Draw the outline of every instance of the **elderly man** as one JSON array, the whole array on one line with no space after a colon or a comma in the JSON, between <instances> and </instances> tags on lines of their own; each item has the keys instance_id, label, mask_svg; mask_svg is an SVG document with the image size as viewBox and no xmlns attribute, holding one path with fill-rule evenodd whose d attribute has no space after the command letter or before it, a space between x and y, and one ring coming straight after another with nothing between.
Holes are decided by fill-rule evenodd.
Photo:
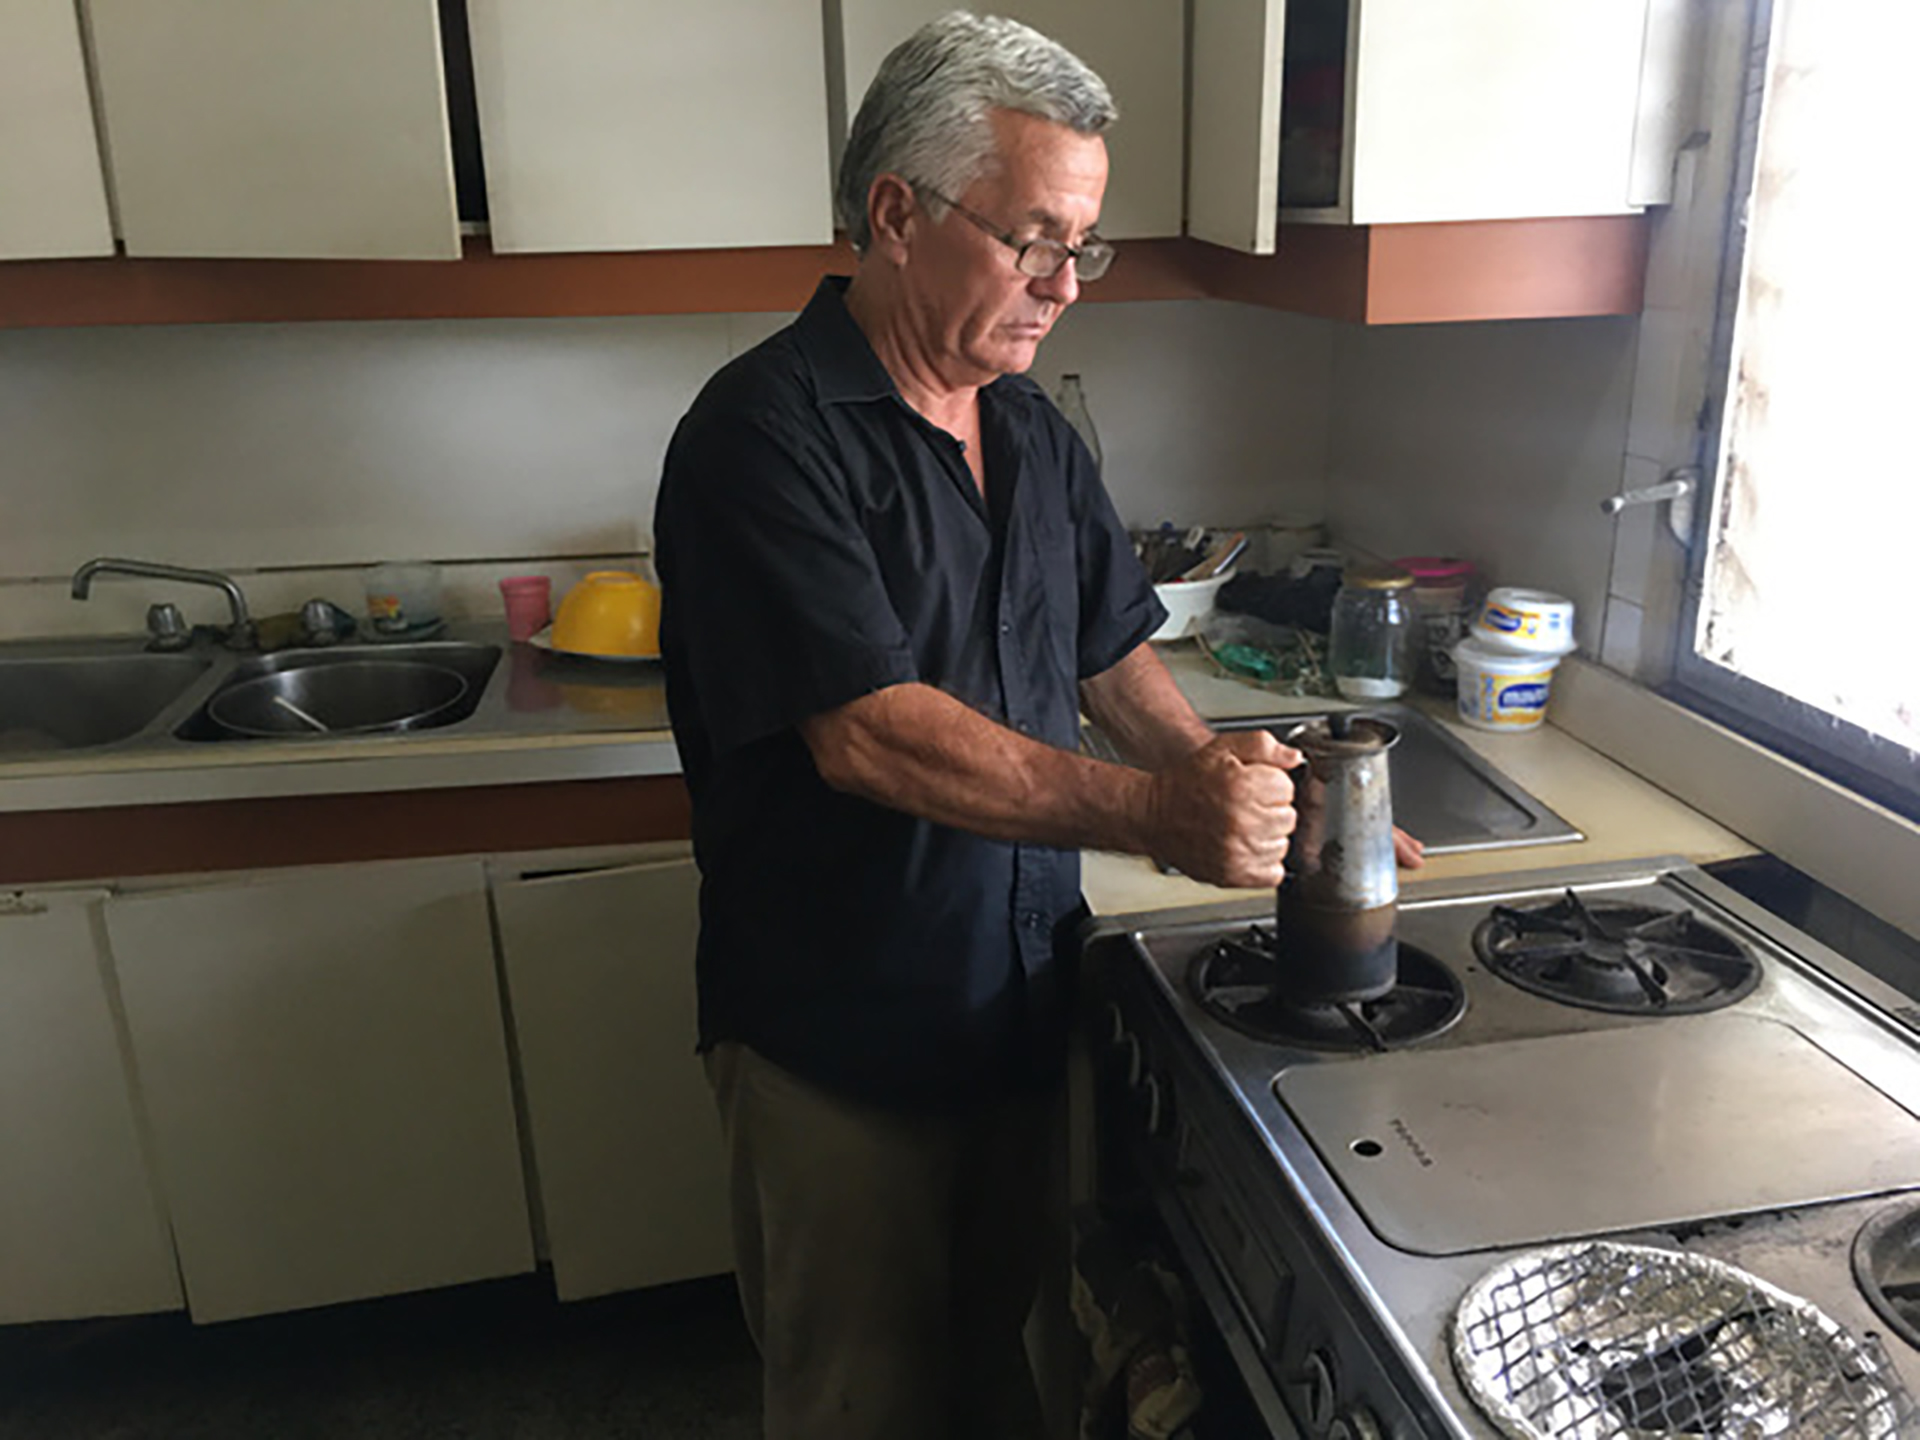
<instances>
[{"instance_id":1,"label":"elderly man","mask_svg":"<svg viewBox=\"0 0 1920 1440\"><path fill-rule=\"evenodd\" d=\"M739 1287L766 1368L766 1434L779 1440L1025 1440L1041 1428L1020 1339L1041 1263L1042 1199L1064 1056L1081 847L1155 855L1195 877L1236 887L1276 885L1294 821L1288 750L1264 732L1214 737L1144 642L1164 618L1082 443L1025 373L1052 324L1114 257L1095 229L1108 171L1102 132L1117 114L1101 80L1057 44L1016 23L953 13L915 33L883 63L851 129L837 200L860 260L852 280L827 279L795 323L714 376L676 431L655 515L668 698L692 801L701 895L699 1036L728 1139ZM1082 707L1119 740L1139 769L1097 763L1076 751Z\"/></svg>"}]
</instances>

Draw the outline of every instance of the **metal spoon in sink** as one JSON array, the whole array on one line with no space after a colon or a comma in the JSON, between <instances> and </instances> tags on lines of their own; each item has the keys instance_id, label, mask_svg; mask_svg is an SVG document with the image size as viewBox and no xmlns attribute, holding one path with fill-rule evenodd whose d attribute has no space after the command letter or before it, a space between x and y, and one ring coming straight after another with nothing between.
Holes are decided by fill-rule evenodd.
<instances>
[{"instance_id":1,"label":"metal spoon in sink","mask_svg":"<svg viewBox=\"0 0 1920 1440\"><path fill-rule=\"evenodd\" d=\"M274 694L271 698L272 703L290 713L317 732L329 733L331 728L282 695Z\"/></svg>"}]
</instances>

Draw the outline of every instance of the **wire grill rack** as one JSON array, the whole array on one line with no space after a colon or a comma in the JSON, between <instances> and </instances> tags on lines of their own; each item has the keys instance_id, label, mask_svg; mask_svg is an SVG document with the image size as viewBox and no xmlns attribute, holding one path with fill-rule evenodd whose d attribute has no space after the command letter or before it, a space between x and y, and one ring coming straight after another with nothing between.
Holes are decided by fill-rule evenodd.
<instances>
[{"instance_id":1,"label":"wire grill rack","mask_svg":"<svg viewBox=\"0 0 1920 1440\"><path fill-rule=\"evenodd\" d=\"M1593 1242L1536 1249L1502 1264L1471 1287L1455 1313L1451 1342L1455 1368L1471 1396L1503 1433L1517 1440L1639 1440L1664 1436L1727 1440L1894 1440L1919 1433L1920 1413L1875 1337L1858 1338L1813 1305L1712 1257L1610 1242Z\"/></svg>"}]
</instances>

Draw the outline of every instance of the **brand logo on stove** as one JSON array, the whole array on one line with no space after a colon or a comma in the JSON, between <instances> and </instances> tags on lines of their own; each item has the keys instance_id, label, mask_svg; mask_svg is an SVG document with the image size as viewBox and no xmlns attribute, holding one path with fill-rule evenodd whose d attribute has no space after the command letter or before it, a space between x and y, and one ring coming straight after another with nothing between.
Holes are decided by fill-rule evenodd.
<instances>
[{"instance_id":1,"label":"brand logo on stove","mask_svg":"<svg viewBox=\"0 0 1920 1440\"><path fill-rule=\"evenodd\" d=\"M1409 1126L1400 1117L1394 1117L1390 1123L1390 1128L1407 1148L1422 1168L1432 1168L1436 1162L1433 1157L1414 1136Z\"/></svg>"}]
</instances>

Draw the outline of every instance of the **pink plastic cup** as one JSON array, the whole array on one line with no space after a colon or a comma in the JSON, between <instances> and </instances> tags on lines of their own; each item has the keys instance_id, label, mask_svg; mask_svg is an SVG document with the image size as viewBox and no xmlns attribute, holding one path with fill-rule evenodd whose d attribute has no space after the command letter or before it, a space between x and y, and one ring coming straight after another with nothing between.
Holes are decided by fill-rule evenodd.
<instances>
[{"instance_id":1,"label":"pink plastic cup","mask_svg":"<svg viewBox=\"0 0 1920 1440\"><path fill-rule=\"evenodd\" d=\"M549 577L542 575L508 577L501 580L499 586L504 601L509 634L512 640L522 642L529 640L549 623L550 615L551 582Z\"/></svg>"}]
</instances>

